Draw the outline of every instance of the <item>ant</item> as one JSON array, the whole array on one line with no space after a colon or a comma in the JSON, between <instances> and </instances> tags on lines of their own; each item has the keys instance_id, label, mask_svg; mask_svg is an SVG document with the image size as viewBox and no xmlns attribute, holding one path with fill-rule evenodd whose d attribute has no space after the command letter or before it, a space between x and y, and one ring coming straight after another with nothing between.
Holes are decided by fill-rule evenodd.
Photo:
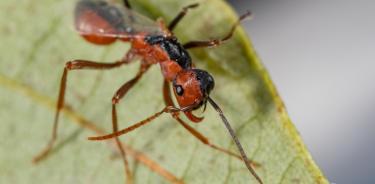
<instances>
[{"instance_id":1,"label":"ant","mask_svg":"<svg viewBox=\"0 0 375 184\"><path fill-rule=\"evenodd\" d=\"M118 40L131 43L131 47L127 54L120 60L110 63L102 63L85 60L78 60L68 61L65 66L62 75L52 133L52 136L45 149L34 158L33 162L38 162L46 157L52 148L56 140L60 112L64 105L64 100L67 81L68 71L85 69L106 70L116 68L132 62L137 58L141 58L141 63L140 68L136 76L121 86L112 98L112 121L113 133L107 135L95 137L89 137L88 140L103 140L115 138L119 150L125 166L125 171L128 181L132 181L128 162L125 155L125 152L117 136L125 134L150 122L164 113L169 113L189 132L204 144L212 148L229 155L237 158L244 162L247 168L257 181L262 184L262 180L255 172L240 143L228 121L220 108L209 95L215 85L214 78L206 71L194 67L190 56L187 50L193 48L218 46L232 37L235 29L243 19L250 16L249 12L241 16L237 22L232 27L228 34L221 39L216 39L205 41L191 41L184 44L179 43L172 31L187 13L189 9L198 7L198 3L192 4L184 7L180 13L166 26L162 20L153 21L131 10L131 6L128 0L123 1L125 6L108 2L101 0L94 1L86 0L80 0L77 4L75 10L75 27L79 34L90 43L101 45L108 45L113 43ZM133 125L121 130L118 127L116 106L119 102L153 64L159 64L164 77L163 90L163 96L166 106L162 110L147 118ZM195 116L192 112L197 109L203 107L203 112L206 108L207 102L217 111L239 151L240 155L215 145L209 141L206 137L182 120L179 113L183 112L188 119L195 123L201 122L204 118ZM179 108L175 106L170 93L170 83L172 83L174 94L179 105Z\"/></svg>"}]
</instances>

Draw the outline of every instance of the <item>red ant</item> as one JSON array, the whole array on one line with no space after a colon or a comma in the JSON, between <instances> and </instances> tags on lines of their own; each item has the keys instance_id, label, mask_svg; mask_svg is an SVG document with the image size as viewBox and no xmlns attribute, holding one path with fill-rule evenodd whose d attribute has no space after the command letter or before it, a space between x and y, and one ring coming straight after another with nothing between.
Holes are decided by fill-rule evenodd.
<instances>
[{"instance_id":1,"label":"red ant","mask_svg":"<svg viewBox=\"0 0 375 184\"><path fill-rule=\"evenodd\" d=\"M118 40L131 43L131 49L121 60L111 63L102 63L84 60L75 60L67 62L62 75L53 129L52 136L47 146L39 155L34 158L34 162L38 162L47 156L56 140L58 123L60 111L64 105L65 92L68 72L72 70L89 69L103 70L116 68L129 63L137 57L141 58L141 66L136 76L121 86L112 98L112 119L113 133L107 135L96 137L89 137L88 140L102 140L114 138L120 151L125 166L125 170L128 180L131 181L131 174L123 147L120 143L118 136L125 134L150 122L159 116L164 113L171 113L172 117L178 121L182 126L203 143L217 150L242 160L252 175L261 183L263 182L252 167L239 141L225 116L222 111L209 95L215 85L213 77L207 72L193 67L190 55L186 50L191 48L217 46L231 38L235 29L239 22L250 15L250 13L241 16L238 21L224 38L205 41L191 41L184 44L180 44L172 32L175 27L186 14L189 9L196 8L199 4L192 4L183 8L183 9L172 21L167 28L161 20L154 22L132 10L128 0L124 0L125 7L100 0L96 1L82 0L77 3L75 11L75 26L80 35L89 42L100 45L108 45ZM151 65L159 63L162 73L165 79L163 86L163 95L166 107L148 118L122 130L118 130L116 105L139 80ZM218 113L233 139L240 153L240 155L227 150L213 144L204 136L192 127L179 118L179 112L183 112L189 120L196 123L201 122L204 118L195 116L192 111L204 106L204 111L208 101ZM176 107L171 97L169 83L172 83L174 93L180 108Z\"/></svg>"}]
</instances>

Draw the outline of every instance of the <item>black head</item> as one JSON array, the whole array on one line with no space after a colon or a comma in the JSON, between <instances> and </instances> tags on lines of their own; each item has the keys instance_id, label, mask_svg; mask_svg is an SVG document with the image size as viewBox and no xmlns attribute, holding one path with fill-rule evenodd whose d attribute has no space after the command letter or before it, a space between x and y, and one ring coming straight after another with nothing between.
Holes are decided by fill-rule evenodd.
<instances>
[{"instance_id":1,"label":"black head","mask_svg":"<svg viewBox=\"0 0 375 184\"><path fill-rule=\"evenodd\" d=\"M203 70L197 69L193 69L194 73L195 71L197 82L198 80L200 84L200 88L204 97L207 97L210 93L213 88L214 88L215 84L213 77L207 72Z\"/></svg>"}]
</instances>

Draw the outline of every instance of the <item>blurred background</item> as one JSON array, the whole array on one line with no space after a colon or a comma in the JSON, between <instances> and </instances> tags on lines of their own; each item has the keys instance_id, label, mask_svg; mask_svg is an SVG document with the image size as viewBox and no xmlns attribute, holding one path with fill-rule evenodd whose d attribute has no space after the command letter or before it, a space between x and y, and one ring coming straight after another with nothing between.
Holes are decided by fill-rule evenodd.
<instances>
[{"instance_id":1,"label":"blurred background","mask_svg":"<svg viewBox=\"0 0 375 184\"><path fill-rule=\"evenodd\" d=\"M375 45L375 1L366 0L358 1L266 1L244 0L229 0L239 13L244 13L247 9L254 13L254 19L243 24L246 28L259 55L269 72L286 106L290 116L299 131L316 162L328 178L331 183L344 184L360 183L365 184L375 183L375 160L374 156L375 127L374 123L375 115L375 82L375 57L374 53Z\"/></svg>"},{"instance_id":2,"label":"blurred background","mask_svg":"<svg viewBox=\"0 0 375 184\"><path fill-rule=\"evenodd\" d=\"M254 19L243 23L259 56L269 72L283 100L293 122L296 126L313 157L331 183L342 184L375 184L375 159L373 155L375 137L374 112L375 106L374 85L375 73L375 20L375 1L368 0L354 1L311 1L229 0L241 15L247 10L254 12ZM14 168L0 167L0 174L7 174L16 181L22 176L17 168L22 164L24 173L52 175L59 171L70 171L64 174L85 173L81 170L68 169L76 165L66 165L70 167L54 167L54 173L42 173L60 162L59 158L70 157L73 149L76 158L68 161L80 165L80 169L91 166L90 164L102 164L102 162L88 163L81 163L79 158L87 158L87 153L100 154L97 150L97 145L89 143L82 139L68 145L67 149L62 149L58 157L38 168L28 166L22 161L31 157L18 150L35 153L35 149L30 142L37 143L48 133L35 135L37 131L48 132L37 127L51 122L45 120L45 113L52 114L47 108L33 109L33 103L25 98L12 99L12 91L8 91L9 96L2 97L8 102L0 111L0 118L9 117L12 121L5 122L2 118L0 131L4 137L8 134L21 134L29 138L22 142L12 139L0 140L0 144L7 145L9 149L0 149L0 153L13 152L12 158L24 158L24 160L0 160L0 165L6 163ZM9 22L10 31L18 27L10 21L10 17L24 24L26 29L17 31L20 40L29 36L40 42L46 41L34 35L36 30L47 30L45 20L52 20L51 33L59 35L56 40L66 43L61 35L67 34L57 25L71 25L63 19L55 19L62 9L71 10L73 5L60 0L62 6L52 6L57 3L50 0L51 10L35 6L25 6L27 1L12 4L4 13L10 16L0 16L0 22ZM23 56L32 58L41 63L46 63L45 67L52 65L56 66L65 58L57 58L53 55L27 55L28 48L34 46L17 42L7 45L0 43L0 50L13 48L21 49L21 53L11 59L10 66L20 67ZM65 51L53 50L61 47L60 42L50 42L42 47L46 51L53 53L71 52L68 57L74 57L77 53L82 54L80 49L83 45L78 45L74 48L67 47ZM13 128L26 113L30 113L33 120L25 123L36 122L40 124L20 129ZM57 83L41 83L38 90L51 96L55 95ZM7 110L18 108L13 101L25 103L16 115L7 114ZM59 68L38 68L37 72L51 73L61 69ZM24 18L19 10L35 11L34 16ZM77 127L73 125L64 125L68 131L73 132ZM58 81L60 76L54 74L50 81ZM83 144L90 149L79 152ZM17 183L9 180L4 182L0 176L0 183ZM11 73L15 70L3 67L4 71ZM96 52L94 57L106 57L99 54L103 52ZM11 43L4 39L13 39L3 36L2 42ZM9 132L4 123L11 124ZM83 89L86 82L80 83L76 79ZM42 46L35 44L35 50ZM112 94L112 89L108 89L108 94ZM101 155L105 160L109 155ZM115 177L116 173L107 172ZM54 178L63 181L59 176ZM140 117L137 113L134 118ZM89 135L83 133L82 137ZM9 170L11 175L4 170ZM70 12L65 16L71 16ZM45 16L50 14L52 18ZM42 167L46 170L38 170Z\"/></svg>"}]
</instances>

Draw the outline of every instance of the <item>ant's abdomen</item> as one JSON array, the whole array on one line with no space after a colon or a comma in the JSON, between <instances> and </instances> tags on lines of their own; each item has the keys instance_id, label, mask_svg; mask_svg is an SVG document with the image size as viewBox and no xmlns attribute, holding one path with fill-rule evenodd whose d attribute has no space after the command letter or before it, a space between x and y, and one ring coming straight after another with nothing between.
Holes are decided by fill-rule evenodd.
<instances>
[{"instance_id":1,"label":"ant's abdomen","mask_svg":"<svg viewBox=\"0 0 375 184\"><path fill-rule=\"evenodd\" d=\"M128 37L131 30L129 26L124 22L123 13L121 12L113 6L104 1L95 1L81 0L77 5L75 11L75 27L80 35L84 38L91 43L102 45L107 45L112 43L119 38Z\"/></svg>"}]
</instances>

